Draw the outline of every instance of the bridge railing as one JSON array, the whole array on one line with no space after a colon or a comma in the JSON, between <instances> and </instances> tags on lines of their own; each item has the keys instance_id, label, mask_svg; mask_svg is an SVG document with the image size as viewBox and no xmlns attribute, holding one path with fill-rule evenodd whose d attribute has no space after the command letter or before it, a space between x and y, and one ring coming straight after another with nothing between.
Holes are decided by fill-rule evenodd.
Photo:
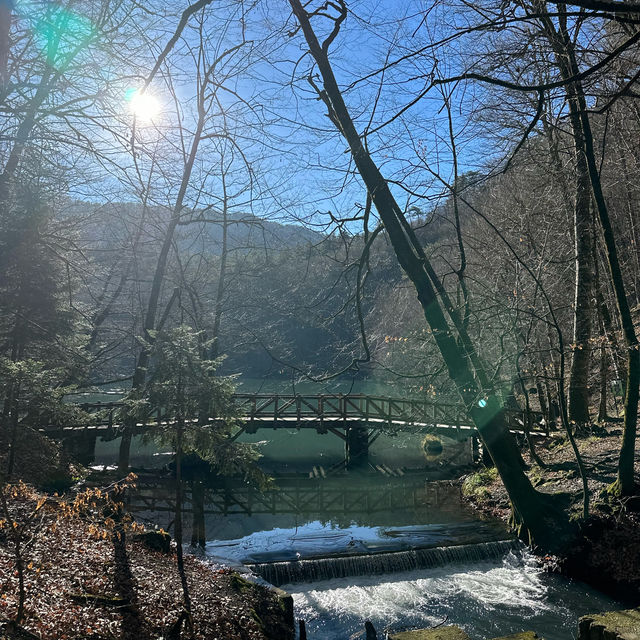
<instances>
[{"instance_id":1,"label":"bridge railing","mask_svg":"<svg viewBox=\"0 0 640 640\"><path fill-rule=\"evenodd\" d=\"M427 400L398 398L360 394L329 394L317 395L295 394L263 394L237 393L232 396L240 412L249 424L257 422L296 423L307 421L317 421L322 426L326 422L339 427L339 421L362 421L373 425L386 423L391 426L395 423L446 425L457 427L474 427L465 407L450 403L439 403ZM113 427L118 423L118 411L125 405L121 402L95 402L78 405L86 412L93 416L92 424ZM524 428L524 420L529 418L531 431L548 433L548 428L540 423L540 414L532 412L527 415L524 411L506 410L510 428L520 430ZM162 423L166 418L160 408L142 417L138 424L145 426Z\"/></svg>"},{"instance_id":2,"label":"bridge railing","mask_svg":"<svg viewBox=\"0 0 640 640\"><path fill-rule=\"evenodd\" d=\"M466 409L456 404L435 402L417 399L406 399L358 394L313 395L295 394L235 394L234 398L239 408L243 411L247 420L302 420L306 419L329 420L360 420L371 423L380 422L425 423L472 427L473 423ZM526 415L525 411L505 410L511 428L523 429ZM533 412L529 414L532 431L547 431L540 423L540 415Z\"/></svg>"},{"instance_id":3,"label":"bridge railing","mask_svg":"<svg viewBox=\"0 0 640 640\"><path fill-rule=\"evenodd\" d=\"M234 398L239 408L244 411L247 418L266 418L283 419L296 417L305 418L352 419L394 421L398 420L403 422L451 419L460 424L471 424L465 412L458 405L429 403L424 401L358 394L341 395L263 394L235 394Z\"/></svg>"}]
</instances>

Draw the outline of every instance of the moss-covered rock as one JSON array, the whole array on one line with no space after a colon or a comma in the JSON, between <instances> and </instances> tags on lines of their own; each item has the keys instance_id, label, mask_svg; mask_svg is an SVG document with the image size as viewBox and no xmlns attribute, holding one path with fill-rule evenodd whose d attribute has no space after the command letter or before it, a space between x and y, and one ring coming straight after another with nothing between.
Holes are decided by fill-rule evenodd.
<instances>
[{"instance_id":1,"label":"moss-covered rock","mask_svg":"<svg viewBox=\"0 0 640 640\"><path fill-rule=\"evenodd\" d=\"M294 627L294 608L292 595L278 588L259 585L237 574L232 574L230 578L230 584L235 591L254 603L251 612L253 619L257 622L267 638L274 640L293 640L295 634Z\"/></svg>"},{"instance_id":2,"label":"moss-covered rock","mask_svg":"<svg viewBox=\"0 0 640 640\"><path fill-rule=\"evenodd\" d=\"M491 493L488 488L494 483L498 476L497 469L492 467L481 470L468 476L465 479L462 485L462 493L466 498L470 498L476 501L481 501L491 498Z\"/></svg>"},{"instance_id":3,"label":"moss-covered rock","mask_svg":"<svg viewBox=\"0 0 640 640\"><path fill-rule=\"evenodd\" d=\"M579 633L578 640L640 640L640 609L628 609L630 610L613 611L595 615L590 615L582 617L579 622Z\"/></svg>"},{"instance_id":4,"label":"moss-covered rock","mask_svg":"<svg viewBox=\"0 0 640 640\"><path fill-rule=\"evenodd\" d=\"M456 626L446 626L432 629L425 629L395 633L389 635L389 640L470 640L469 636L461 629Z\"/></svg>"}]
</instances>

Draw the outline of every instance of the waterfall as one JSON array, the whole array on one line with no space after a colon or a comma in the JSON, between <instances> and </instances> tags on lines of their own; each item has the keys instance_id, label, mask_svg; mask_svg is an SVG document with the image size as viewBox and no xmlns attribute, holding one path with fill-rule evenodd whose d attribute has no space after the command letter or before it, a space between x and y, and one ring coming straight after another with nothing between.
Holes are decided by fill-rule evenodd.
<instances>
[{"instance_id":1,"label":"waterfall","mask_svg":"<svg viewBox=\"0 0 640 640\"><path fill-rule=\"evenodd\" d=\"M403 572L440 566L452 563L472 563L500 558L510 551L522 549L524 545L518 540L503 540L501 541L449 546L365 555L342 556L295 561L252 564L246 565L254 572L275 586L300 582L312 582L352 576Z\"/></svg>"}]
</instances>

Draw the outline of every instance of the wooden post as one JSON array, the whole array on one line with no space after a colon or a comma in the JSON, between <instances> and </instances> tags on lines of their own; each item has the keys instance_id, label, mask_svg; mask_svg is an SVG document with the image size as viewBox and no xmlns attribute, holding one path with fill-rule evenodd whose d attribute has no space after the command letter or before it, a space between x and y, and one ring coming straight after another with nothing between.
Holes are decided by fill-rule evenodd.
<instances>
[{"instance_id":1,"label":"wooden post","mask_svg":"<svg viewBox=\"0 0 640 640\"><path fill-rule=\"evenodd\" d=\"M275 429L276 427L278 414L278 410L279 398L277 394L276 393L274 400L274 423L273 428Z\"/></svg>"},{"instance_id":2,"label":"wooden post","mask_svg":"<svg viewBox=\"0 0 640 640\"><path fill-rule=\"evenodd\" d=\"M369 449L369 435L367 426L358 425L346 428L345 455L347 465L347 469L351 470L360 469L366 469L369 461L368 457Z\"/></svg>"},{"instance_id":3,"label":"wooden post","mask_svg":"<svg viewBox=\"0 0 640 640\"><path fill-rule=\"evenodd\" d=\"M474 435L470 438L471 442L471 462L474 463L479 460L480 454L480 446L479 439L478 435Z\"/></svg>"},{"instance_id":4,"label":"wooden post","mask_svg":"<svg viewBox=\"0 0 640 640\"><path fill-rule=\"evenodd\" d=\"M482 442L482 463L487 467L494 467L495 465L493 460L486 446Z\"/></svg>"}]
</instances>

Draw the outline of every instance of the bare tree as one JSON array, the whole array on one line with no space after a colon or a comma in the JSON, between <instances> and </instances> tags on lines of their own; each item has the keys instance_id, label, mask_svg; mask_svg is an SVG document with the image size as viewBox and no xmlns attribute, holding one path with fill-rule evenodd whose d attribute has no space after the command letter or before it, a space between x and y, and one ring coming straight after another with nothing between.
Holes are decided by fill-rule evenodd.
<instances>
[{"instance_id":1,"label":"bare tree","mask_svg":"<svg viewBox=\"0 0 640 640\"><path fill-rule=\"evenodd\" d=\"M471 347L457 318L452 329L442 309L442 292L428 259L415 239L413 233L379 169L366 149L354 125L333 72L328 54L332 42L338 37L341 27L348 15L344 2L331 3L330 8L334 13L328 15L324 7L312 11L305 9L298 0L290 0L291 7L322 79L323 88L318 92L327 109L329 118L348 143L353 160L379 214L401 265L414 285L426 319L453 381L499 471L511 499L514 511L514 521L523 537L554 549L563 542L563 535L550 536L550 515L554 526L560 528L568 523L553 506L548 497L535 491L519 463L520 455L507 426L503 408L476 355L470 352ZM329 35L320 43L311 24L312 18L328 16L332 25ZM451 317L451 312L445 300L444 304ZM455 333L461 341L455 341Z\"/></svg>"}]
</instances>

